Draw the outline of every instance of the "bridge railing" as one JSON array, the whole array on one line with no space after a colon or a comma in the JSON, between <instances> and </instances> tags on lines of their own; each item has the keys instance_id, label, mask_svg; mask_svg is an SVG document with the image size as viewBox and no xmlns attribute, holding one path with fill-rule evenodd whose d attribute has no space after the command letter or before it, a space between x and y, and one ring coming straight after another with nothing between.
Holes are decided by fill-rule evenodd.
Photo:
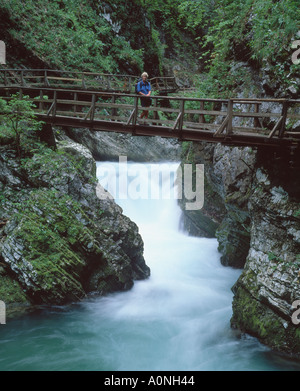
<instances>
[{"instance_id":1,"label":"bridge railing","mask_svg":"<svg viewBox=\"0 0 300 391\"><path fill-rule=\"evenodd\" d=\"M286 138L300 142L300 126L295 125L300 123L300 100L274 99L219 99L170 97L162 96L152 96L152 104L149 108L149 115L148 124L162 129L166 129L180 139L184 139L184 133L188 131L190 135L198 132L210 132L215 139L229 138L235 135L239 135L261 137L269 139L280 138ZM41 118L49 122L53 119L61 118L66 122L75 120L87 126L103 122L109 123L112 128L117 124L133 127L133 132L136 125L145 125L138 119L143 109L140 105L140 98L135 94L65 90L55 90L47 88L40 89L24 88L15 90L28 97L34 103L36 112ZM15 89L9 88L0 88L0 92L3 97L7 93L5 99L10 100L10 94Z\"/></svg>"},{"instance_id":2,"label":"bridge railing","mask_svg":"<svg viewBox=\"0 0 300 391\"><path fill-rule=\"evenodd\" d=\"M14 87L18 86L22 87L47 88L77 89L115 92L134 93L135 85L139 78L138 76L130 75L119 75L88 72L76 72L60 70L34 69L0 69L0 86ZM174 77L156 77L149 80L153 85L154 90L166 92L172 92L178 89Z\"/></svg>"}]
</instances>

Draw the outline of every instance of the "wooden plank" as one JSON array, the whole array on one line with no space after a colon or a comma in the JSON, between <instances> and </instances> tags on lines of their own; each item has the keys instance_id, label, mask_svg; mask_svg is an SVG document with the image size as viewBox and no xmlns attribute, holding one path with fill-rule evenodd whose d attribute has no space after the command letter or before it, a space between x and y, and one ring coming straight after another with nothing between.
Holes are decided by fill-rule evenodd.
<instances>
[{"instance_id":1,"label":"wooden plank","mask_svg":"<svg viewBox=\"0 0 300 391\"><path fill-rule=\"evenodd\" d=\"M181 117L180 117L178 126L179 132L179 138L180 140L184 139L182 137L183 124L184 122L185 106L185 101L181 101L180 104L180 109Z\"/></svg>"},{"instance_id":2,"label":"wooden plank","mask_svg":"<svg viewBox=\"0 0 300 391\"><path fill-rule=\"evenodd\" d=\"M202 123L194 122L184 121L184 126L188 128L191 127L192 127L196 129L201 129L206 128L207 130L211 130L215 131L219 126L218 124L208 123Z\"/></svg>"},{"instance_id":3,"label":"wooden plank","mask_svg":"<svg viewBox=\"0 0 300 391\"><path fill-rule=\"evenodd\" d=\"M50 85L48 78L47 70L45 70L44 75L44 82L46 87L49 87Z\"/></svg>"},{"instance_id":4,"label":"wooden plank","mask_svg":"<svg viewBox=\"0 0 300 391\"><path fill-rule=\"evenodd\" d=\"M39 108L42 112L44 108L43 94L43 92L41 89L40 93Z\"/></svg>"},{"instance_id":5,"label":"wooden plank","mask_svg":"<svg viewBox=\"0 0 300 391\"><path fill-rule=\"evenodd\" d=\"M42 82L44 78L44 76L43 75L39 76L33 76L28 75L24 76L25 79L30 81L30 86L34 84L29 80L33 79L31 80L36 80L40 79L40 82Z\"/></svg>"},{"instance_id":6,"label":"wooden plank","mask_svg":"<svg viewBox=\"0 0 300 391\"><path fill-rule=\"evenodd\" d=\"M173 127L173 130L177 130L176 129L179 123L180 119L182 115L182 113L180 112L177 118Z\"/></svg>"},{"instance_id":7,"label":"wooden plank","mask_svg":"<svg viewBox=\"0 0 300 391\"><path fill-rule=\"evenodd\" d=\"M296 119L300 120L300 114L296 114L288 113L287 116L287 118L292 119Z\"/></svg>"},{"instance_id":8,"label":"wooden plank","mask_svg":"<svg viewBox=\"0 0 300 391\"><path fill-rule=\"evenodd\" d=\"M134 105L135 105L134 111L133 122L134 127L137 123L138 113L138 104L139 100L138 97L135 97Z\"/></svg>"},{"instance_id":9,"label":"wooden plank","mask_svg":"<svg viewBox=\"0 0 300 391\"><path fill-rule=\"evenodd\" d=\"M282 115L279 113L263 113L245 112L241 112L233 111L233 117L238 117L255 118L278 118Z\"/></svg>"},{"instance_id":10,"label":"wooden plank","mask_svg":"<svg viewBox=\"0 0 300 391\"><path fill-rule=\"evenodd\" d=\"M269 129L257 127L249 127L233 126L233 132L239 132L244 133L242 132L253 133L265 134L266 136L269 135Z\"/></svg>"},{"instance_id":11,"label":"wooden plank","mask_svg":"<svg viewBox=\"0 0 300 391\"><path fill-rule=\"evenodd\" d=\"M261 121L261 119L257 117L254 117L254 126L255 128L260 127L262 127L262 125L260 121ZM260 103L255 103L254 105L255 109L255 113L259 113L259 109Z\"/></svg>"},{"instance_id":12,"label":"wooden plank","mask_svg":"<svg viewBox=\"0 0 300 391\"><path fill-rule=\"evenodd\" d=\"M280 138L284 136L283 135L286 129L286 123L288 110L289 104L288 100L287 100L283 103L282 112L282 118L279 132L279 136Z\"/></svg>"},{"instance_id":13,"label":"wooden plank","mask_svg":"<svg viewBox=\"0 0 300 391\"><path fill-rule=\"evenodd\" d=\"M286 131L285 134L290 135L294 135L300 137L300 132L298 132Z\"/></svg>"},{"instance_id":14,"label":"wooden plank","mask_svg":"<svg viewBox=\"0 0 300 391\"><path fill-rule=\"evenodd\" d=\"M227 126L229 118L228 114L226 117L219 128L218 129L214 134L214 137L217 137L221 135L225 129L226 125Z\"/></svg>"},{"instance_id":15,"label":"wooden plank","mask_svg":"<svg viewBox=\"0 0 300 391\"><path fill-rule=\"evenodd\" d=\"M91 122L92 121L94 120L95 108L96 97L94 94L92 97L91 111L90 118Z\"/></svg>"},{"instance_id":16,"label":"wooden plank","mask_svg":"<svg viewBox=\"0 0 300 391\"><path fill-rule=\"evenodd\" d=\"M52 111L54 107L54 101L53 101L46 115L49 116Z\"/></svg>"},{"instance_id":17,"label":"wooden plank","mask_svg":"<svg viewBox=\"0 0 300 391\"><path fill-rule=\"evenodd\" d=\"M222 116L226 116L227 114L228 113L224 111L208 110L204 110L190 109L186 109L185 112L187 114L193 114L208 115L217 116L221 115Z\"/></svg>"},{"instance_id":18,"label":"wooden plank","mask_svg":"<svg viewBox=\"0 0 300 391\"><path fill-rule=\"evenodd\" d=\"M226 132L227 134L231 134L232 132L233 123L232 125L233 118L233 101L234 100L230 99L228 101L228 119L226 127Z\"/></svg>"},{"instance_id":19,"label":"wooden plank","mask_svg":"<svg viewBox=\"0 0 300 391\"><path fill-rule=\"evenodd\" d=\"M58 91L54 90L54 103L53 112L53 116L57 115L56 114L57 102L57 92Z\"/></svg>"},{"instance_id":20,"label":"wooden plank","mask_svg":"<svg viewBox=\"0 0 300 391\"><path fill-rule=\"evenodd\" d=\"M48 76L48 80L56 80L67 81L71 81L82 82L82 79L65 78L63 77L56 77Z\"/></svg>"},{"instance_id":21,"label":"wooden plank","mask_svg":"<svg viewBox=\"0 0 300 391\"><path fill-rule=\"evenodd\" d=\"M73 110L75 114L77 111L77 107L76 102L78 99L78 95L76 92L74 95L74 106Z\"/></svg>"},{"instance_id":22,"label":"wooden plank","mask_svg":"<svg viewBox=\"0 0 300 391\"><path fill-rule=\"evenodd\" d=\"M270 133L268 137L269 139L272 138L279 127L280 126L283 119L283 117L282 115L275 125Z\"/></svg>"},{"instance_id":23,"label":"wooden plank","mask_svg":"<svg viewBox=\"0 0 300 391\"><path fill-rule=\"evenodd\" d=\"M200 113L199 118L199 123L205 123L205 118L203 113ZM204 102L202 102L204 101L200 102L200 112L204 110Z\"/></svg>"},{"instance_id":24,"label":"wooden plank","mask_svg":"<svg viewBox=\"0 0 300 391\"><path fill-rule=\"evenodd\" d=\"M67 116L71 118L82 117L84 118L86 115L86 113L84 112L65 111L63 111L57 110L56 113L57 116Z\"/></svg>"},{"instance_id":25,"label":"wooden plank","mask_svg":"<svg viewBox=\"0 0 300 391\"><path fill-rule=\"evenodd\" d=\"M134 115L135 115L136 109L134 109L131 113L129 118L126 124L129 125L132 120Z\"/></svg>"}]
</instances>

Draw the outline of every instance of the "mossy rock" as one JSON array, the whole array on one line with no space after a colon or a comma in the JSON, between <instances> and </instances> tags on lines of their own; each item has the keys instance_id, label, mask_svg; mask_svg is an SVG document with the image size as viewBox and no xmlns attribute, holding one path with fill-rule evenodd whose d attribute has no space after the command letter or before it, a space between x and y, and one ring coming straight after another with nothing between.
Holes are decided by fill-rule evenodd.
<instances>
[{"instance_id":1,"label":"mossy rock","mask_svg":"<svg viewBox=\"0 0 300 391\"><path fill-rule=\"evenodd\" d=\"M221 263L226 266L230 266L234 267L241 268L245 265L247 255L249 251L250 245L250 234L237 222L227 217L222 222L216 231L216 235L219 244L218 249L222 253L221 259Z\"/></svg>"},{"instance_id":2,"label":"mossy rock","mask_svg":"<svg viewBox=\"0 0 300 391\"><path fill-rule=\"evenodd\" d=\"M279 351L289 353L300 356L300 330L298 326L293 325L290 319L283 319L273 311L270 307L254 298L250 293L241 286L237 286L235 289L235 296L233 302L233 315L231 321L232 327L240 330L258 338L263 343Z\"/></svg>"},{"instance_id":3,"label":"mossy rock","mask_svg":"<svg viewBox=\"0 0 300 391\"><path fill-rule=\"evenodd\" d=\"M18 282L7 274L3 275L0 275L0 300L4 302L5 302L6 305L13 304L26 304L28 301L28 299L22 288Z\"/></svg>"}]
</instances>

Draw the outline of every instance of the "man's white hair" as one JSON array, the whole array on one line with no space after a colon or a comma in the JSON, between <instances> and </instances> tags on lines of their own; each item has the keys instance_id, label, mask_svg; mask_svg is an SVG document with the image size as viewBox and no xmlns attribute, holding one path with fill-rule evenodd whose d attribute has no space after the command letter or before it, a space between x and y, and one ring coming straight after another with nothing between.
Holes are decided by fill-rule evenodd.
<instances>
[{"instance_id":1,"label":"man's white hair","mask_svg":"<svg viewBox=\"0 0 300 391\"><path fill-rule=\"evenodd\" d=\"M143 72L141 76L141 77L146 76L148 78L149 77L148 74L149 73Z\"/></svg>"}]
</instances>

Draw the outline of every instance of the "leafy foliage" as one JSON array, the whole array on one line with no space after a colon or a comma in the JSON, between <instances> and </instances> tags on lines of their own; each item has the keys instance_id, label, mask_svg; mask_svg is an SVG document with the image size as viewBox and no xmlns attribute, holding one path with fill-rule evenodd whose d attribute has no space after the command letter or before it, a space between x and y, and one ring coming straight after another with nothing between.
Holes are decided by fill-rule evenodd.
<instances>
[{"instance_id":1,"label":"leafy foliage","mask_svg":"<svg viewBox=\"0 0 300 391\"><path fill-rule=\"evenodd\" d=\"M202 10L202 14L209 17L207 33L201 39L202 47L208 49L201 56L208 70L208 82L213 86L213 95L217 96L230 94L232 87L244 81L247 71L240 67L239 72L231 73L232 60L246 62L255 67L267 66L272 77L278 81L288 86L295 75L299 74L299 68L291 62L291 44L299 28L300 11L298 2L294 0L284 0L280 1L268 0L260 0L256 1L250 0L215 0L214 5L214 11L208 16L206 8L202 1L195 1Z\"/></svg>"},{"instance_id":2,"label":"leafy foliage","mask_svg":"<svg viewBox=\"0 0 300 391\"><path fill-rule=\"evenodd\" d=\"M291 46L299 29L300 11L298 0L183 0L134 0L129 2L124 0L108 0L104 3L93 0L31 0L25 1L3 0L0 9L8 14L11 21L10 35L15 42L20 42L46 66L63 69L136 74L145 69L151 76L169 72L174 63L166 61L171 59L186 64L192 74L198 68L194 79L196 90L195 96L228 97L233 95L239 85L251 86L252 81L246 66L233 67L234 63L247 64L256 69L263 67L268 70L269 78L281 84L283 88L297 85L299 74L299 65L292 63L291 58L293 51Z\"/></svg>"},{"instance_id":3,"label":"leafy foliage","mask_svg":"<svg viewBox=\"0 0 300 391\"><path fill-rule=\"evenodd\" d=\"M124 38L116 36L109 22L103 17L99 16L97 7L93 5L93 0L65 0L61 1L39 0L18 1L12 0L2 0L0 8L7 12L14 26L9 32L15 41L24 43L25 47L51 68L87 71L117 73L128 60L130 65L135 69L142 69L142 50L133 50Z\"/></svg>"},{"instance_id":4,"label":"leafy foliage","mask_svg":"<svg viewBox=\"0 0 300 391\"><path fill-rule=\"evenodd\" d=\"M28 100L28 96L21 96L18 94L14 94L7 103L4 99L0 99L0 112L2 125L10 128L14 135L18 157L21 157L21 148L29 149L35 146L36 134L41 128L42 122L36 120L34 109L34 104Z\"/></svg>"}]
</instances>

